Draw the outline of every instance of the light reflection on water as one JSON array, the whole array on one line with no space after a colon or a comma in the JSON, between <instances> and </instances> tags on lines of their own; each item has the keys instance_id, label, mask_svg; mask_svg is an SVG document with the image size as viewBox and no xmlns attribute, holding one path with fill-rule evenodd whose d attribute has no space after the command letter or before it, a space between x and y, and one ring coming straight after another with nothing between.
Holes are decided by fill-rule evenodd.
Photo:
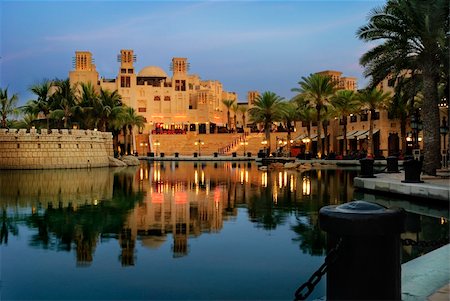
<instances>
[{"instance_id":1,"label":"light reflection on water","mask_svg":"<svg viewBox=\"0 0 450 301\"><path fill-rule=\"evenodd\" d=\"M254 163L146 162L135 168L115 169L21 171L0 171L0 202L3 214L1 232L2 254L2 297L6 299L291 299L297 286L308 278L323 261L326 246L325 235L318 227L318 211L322 206L350 201L353 197L352 179L356 174L355 170L326 169L297 171L278 170L272 171L259 171ZM432 218L419 216L419 228L441 229ZM313 297L323 297L325 284L323 280L314 292Z\"/></svg>"}]
</instances>

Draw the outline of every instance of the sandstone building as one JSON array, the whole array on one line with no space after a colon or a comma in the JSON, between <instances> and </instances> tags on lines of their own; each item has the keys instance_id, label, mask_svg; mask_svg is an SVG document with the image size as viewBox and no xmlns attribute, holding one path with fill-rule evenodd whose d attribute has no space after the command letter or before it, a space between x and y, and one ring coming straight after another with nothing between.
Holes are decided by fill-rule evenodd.
<instances>
[{"instance_id":1,"label":"sandstone building","mask_svg":"<svg viewBox=\"0 0 450 301\"><path fill-rule=\"evenodd\" d=\"M145 117L147 123L144 132L152 132L156 133L163 132L178 133L191 131L202 134L216 132L217 128L225 126L227 122L227 111L221 100L230 99L237 101L237 93L224 91L222 83L216 80L203 80L197 75L188 73L189 65L187 58L174 57L170 65L172 73L170 77L162 68L155 66L147 66L138 71L135 67L136 56L132 50L121 50L118 59L120 63L116 79L100 78L93 61L92 54L86 51L77 51L74 60L74 70L69 73L70 83L90 82L98 90L102 89L118 90L124 104L134 108L141 115Z\"/></svg>"}]
</instances>

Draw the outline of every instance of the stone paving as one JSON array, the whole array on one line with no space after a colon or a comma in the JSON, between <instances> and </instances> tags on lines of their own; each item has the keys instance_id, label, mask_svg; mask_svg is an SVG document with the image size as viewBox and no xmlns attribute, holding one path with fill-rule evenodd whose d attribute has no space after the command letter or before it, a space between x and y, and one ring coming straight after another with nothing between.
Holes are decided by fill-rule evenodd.
<instances>
[{"instance_id":1,"label":"stone paving","mask_svg":"<svg viewBox=\"0 0 450 301\"><path fill-rule=\"evenodd\" d=\"M422 175L421 179L424 183L406 183L402 182L405 178L404 172L402 171L398 173L383 173L375 174L375 178L368 178L356 177L354 180L354 187L375 192L379 192L396 194L413 196L421 198L438 200L450 202L450 179L445 176L432 176Z\"/></svg>"},{"instance_id":2,"label":"stone paving","mask_svg":"<svg viewBox=\"0 0 450 301\"><path fill-rule=\"evenodd\" d=\"M450 244L447 245L406 263L402 265L402 300L413 301L425 300L432 301L450 301ZM450 202L450 180L448 177L448 170L438 172L439 176L420 175L422 183L403 183L405 176L403 171L398 173L383 173L375 174L375 178L366 178L356 177L354 180L354 187L376 193L377 192L390 193L400 195L414 196L424 199L431 199Z\"/></svg>"}]
</instances>

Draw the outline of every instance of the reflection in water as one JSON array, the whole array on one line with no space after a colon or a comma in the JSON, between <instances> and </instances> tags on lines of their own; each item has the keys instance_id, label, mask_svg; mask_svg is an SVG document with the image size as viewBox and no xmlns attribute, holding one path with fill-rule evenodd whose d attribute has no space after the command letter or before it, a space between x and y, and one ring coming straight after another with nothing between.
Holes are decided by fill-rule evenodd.
<instances>
[{"instance_id":1,"label":"reflection in water","mask_svg":"<svg viewBox=\"0 0 450 301\"><path fill-rule=\"evenodd\" d=\"M239 268L254 260L255 250L245 257L247 250L239 246L249 242L256 244L271 244L270 235L256 238L258 231L247 237L239 234L249 228L261 230L265 233L282 233L288 237L283 243L275 246L278 254L285 253L292 245L295 252L311 260L312 256L324 256L326 248L325 233L320 230L318 223L318 212L321 207L350 201L354 198L370 200L371 195L355 195L352 186L356 170L326 169L295 171L286 170L260 171L254 163L146 162L135 168L118 169L15 171L0 172L0 204L2 208L0 236L0 243L9 248L13 237L17 237L21 229L27 233L27 245L35 250L39 249L71 252L76 254L77 267L88 265L90 270L95 270L94 262L101 262L102 256L95 260L95 254L100 252L100 245L111 243L119 249L111 251L119 261L116 265L125 267L148 264L150 255L163 250L178 262L192 258L193 249L200 253L199 237L206 238L201 242L225 235L235 235L217 252L217 258L237 252L241 261L235 260ZM430 216L409 214L405 237L424 240L448 233L448 209L446 214L439 209L430 208ZM404 257L407 261L424 251L404 246ZM265 261L261 259L255 261L256 269ZM384 206L397 206L390 200ZM285 260L295 260L290 256ZM195 299L203 296L190 296Z\"/></svg>"},{"instance_id":2,"label":"reflection in water","mask_svg":"<svg viewBox=\"0 0 450 301\"><path fill-rule=\"evenodd\" d=\"M400 234L402 239L410 239L417 242L432 242L421 245L407 246L402 246L402 261L406 262L431 251L442 245L442 243L437 243L446 241L448 244L449 230L448 224L449 220L449 207L440 205L435 202L425 202L411 198L407 200L394 198L366 193L357 191L355 194L355 199L363 199L371 202L375 202L386 207L397 207L406 209L405 233Z\"/></svg>"},{"instance_id":3,"label":"reflection in water","mask_svg":"<svg viewBox=\"0 0 450 301\"><path fill-rule=\"evenodd\" d=\"M1 196L3 211L2 242L7 243L8 233L15 234L15 222L24 222L29 228L38 230L30 239L30 246L55 250L76 251L78 265L85 265L92 262L98 239L116 238L121 248L120 260L123 266L134 265L136 257L135 251L136 239L149 248L160 248L171 235L173 257L180 257L189 254L188 239L206 233L216 233L222 229L224 221L236 219L238 206L247 206L250 221L258 227L269 230L285 223L288 216L295 213L299 224L291 228L298 236L302 251L314 255L321 255L325 247L317 222L317 211L321 206L349 201L352 191L351 185L352 173L335 170L284 171L260 172L254 164L240 163L207 163L147 162L136 168L127 168L113 172L109 169L76 170L12 171L0 172ZM31 207L31 213L23 212Z\"/></svg>"}]
</instances>

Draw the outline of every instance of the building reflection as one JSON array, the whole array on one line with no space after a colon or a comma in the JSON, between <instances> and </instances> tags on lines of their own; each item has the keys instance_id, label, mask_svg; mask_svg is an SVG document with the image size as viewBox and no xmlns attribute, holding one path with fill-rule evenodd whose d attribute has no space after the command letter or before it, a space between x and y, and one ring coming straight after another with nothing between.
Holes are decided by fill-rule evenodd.
<instances>
[{"instance_id":1,"label":"building reflection","mask_svg":"<svg viewBox=\"0 0 450 301\"><path fill-rule=\"evenodd\" d=\"M96 169L91 172L67 171L49 184L51 175L44 172L1 174L0 204L4 209L1 232L1 243L8 244L8 234L15 235L14 221L23 220L30 229L37 229L30 241L30 245L39 248L76 252L77 266L88 266L93 262L96 247L100 242L112 239L116 240L120 249L118 256L122 266L134 266L138 259L136 249L141 246L150 249L157 249L170 243L173 258L183 257L191 252L189 240L207 233L219 233L226 222L236 220L238 213L247 214L249 220L256 227L270 231L285 223L295 215L296 221L291 227L301 251L314 255L323 255L325 248L324 234L318 226L318 210L324 206L352 201L353 193L352 182L356 172L337 169L274 170L261 172L256 164L244 162L162 162L142 162L140 166L118 170L108 169ZM18 184L5 185L7 179L13 178ZM21 212L21 216L11 216L12 212ZM24 209L16 210L20 207L30 211L24 214Z\"/></svg>"}]
</instances>

